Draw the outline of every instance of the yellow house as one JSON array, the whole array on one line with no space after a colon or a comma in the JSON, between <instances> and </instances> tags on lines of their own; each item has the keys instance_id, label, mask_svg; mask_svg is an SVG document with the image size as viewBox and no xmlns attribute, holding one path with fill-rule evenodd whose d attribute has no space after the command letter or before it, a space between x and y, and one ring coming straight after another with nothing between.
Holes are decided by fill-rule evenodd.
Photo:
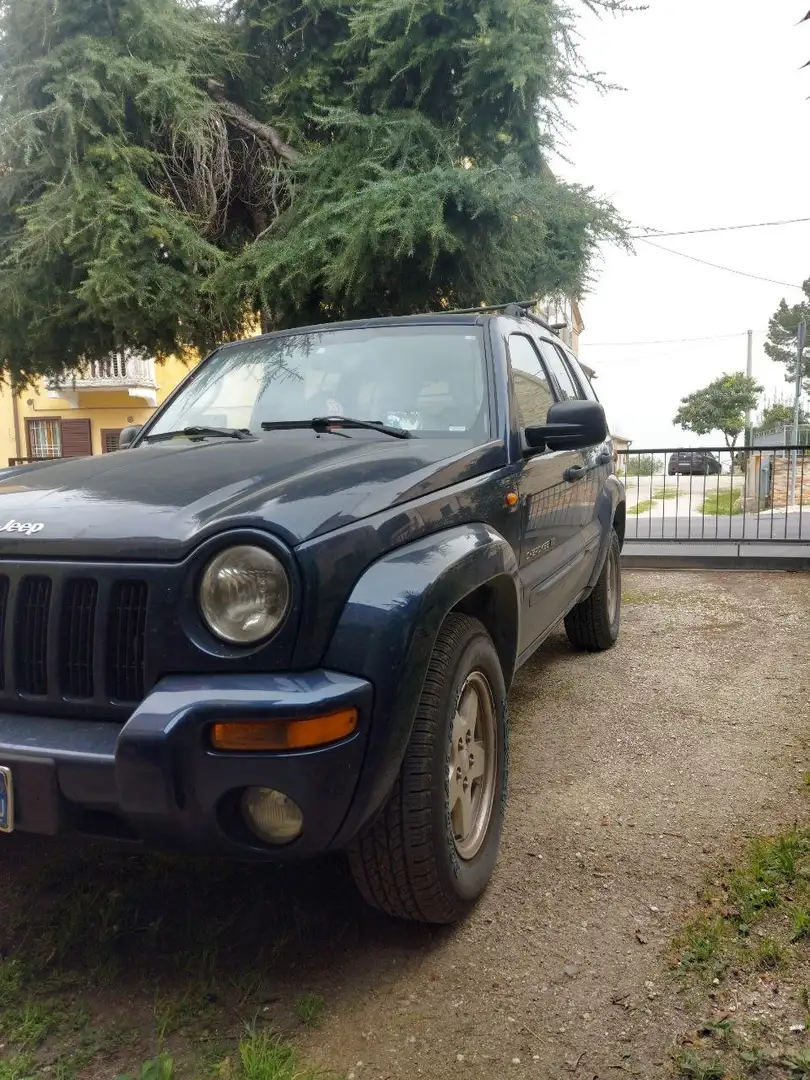
<instances>
[{"instance_id":1,"label":"yellow house","mask_svg":"<svg viewBox=\"0 0 810 1080\"><path fill-rule=\"evenodd\" d=\"M117 449L120 430L131 424L143 424L154 410L199 361L196 356L185 359L171 357L162 363L118 353L106 360L93 362L79 375L64 381L58 386L43 380L39 387L14 394L7 388L0 393L0 467L33 459L79 456L106 453Z\"/></svg>"}]
</instances>

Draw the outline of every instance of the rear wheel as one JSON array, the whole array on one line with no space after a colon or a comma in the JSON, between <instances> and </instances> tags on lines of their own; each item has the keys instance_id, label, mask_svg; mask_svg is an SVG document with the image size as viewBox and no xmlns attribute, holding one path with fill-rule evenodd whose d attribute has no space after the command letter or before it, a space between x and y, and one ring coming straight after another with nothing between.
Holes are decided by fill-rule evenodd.
<instances>
[{"instance_id":1,"label":"rear wheel","mask_svg":"<svg viewBox=\"0 0 810 1080\"><path fill-rule=\"evenodd\" d=\"M391 793L379 814L366 825L349 852L350 867L361 893L370 904L391 915L431 923L451 923L464 916L481 896L491 877L497 857L502 829L507 775L507 721L505 684L499 660L491 639L479 621L453 612L442 626L435 645L402 768Z\"/></svg>"},{"instance_id":2,"label":"rear wheel","mask_svg":"<svg viewBox=\"0 0 810 1080\"><path fill-rule=\"evenodd\" d=\"M565 627L569 640L574 647L590 651L603 651L612 648L619 637L621 609L621 576L620 547L617 534L613 529L608 554L597 584L588 598L572 609L565 619Z\"/></svg>"}]
</instances>

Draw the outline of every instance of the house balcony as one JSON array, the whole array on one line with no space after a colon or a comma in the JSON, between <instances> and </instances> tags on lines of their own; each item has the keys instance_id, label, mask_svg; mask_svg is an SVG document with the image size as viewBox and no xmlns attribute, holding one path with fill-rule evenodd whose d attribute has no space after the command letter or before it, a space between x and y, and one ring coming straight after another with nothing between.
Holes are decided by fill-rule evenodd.
<instances>
[{"instance_id":1,"label":"house balcony","mask_svg":"<svg viewBox=\"0 0 810 1080\"><path fill-rule=\"evenodd\" d=\"M90 393L108 392L122 392L133 398L141 399L147 405L153 407L157 405L157 383L155 373L155 362L153 358L140 358L118 353L103 360L90 362L79 372L64 382L49 381L48 386L48 397L66 401L71 408L79 408L79 396Z\"/></svg>"}]
</instances>

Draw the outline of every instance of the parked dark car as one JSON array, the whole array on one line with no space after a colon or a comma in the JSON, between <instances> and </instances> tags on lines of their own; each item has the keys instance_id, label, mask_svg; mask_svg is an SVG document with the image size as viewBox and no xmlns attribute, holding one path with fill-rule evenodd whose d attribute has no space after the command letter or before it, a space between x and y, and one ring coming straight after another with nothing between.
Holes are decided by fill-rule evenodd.
<instances>
[{"instance_id":1,"label":"parked dark car","mask_svg":"<svg viewBox=\"0 0 810 1080\"><path fill-rule=\"evenodd\" d=\"M702 450L682 450L674 453L670 456L667 473L671 476L678 474L695 475L718 475L722 473L722 465L718 458L710 451Z\"/></svg>"},{"instance_id":2,"label":"parked dark car","mask_svg":"<svg viewBox=\"0 0 810 1080\"><path fill-rule=\"evenodd\" d=\"M502 311L357 321L272 334L220 347L192 372L144 427L123 432L120 453L26 465L0 479L5 524L0 536L0 832L72 832L249 860L291 859L345 849L360 891L370 903L393 915L442 924L460 918L486 889L499 851L507 782L507 693L515 672L562 619L575 648L610 649L619 634L625 506L603 410L576 359L545 324L514 305Z\"/></svg>"}]
</instances>

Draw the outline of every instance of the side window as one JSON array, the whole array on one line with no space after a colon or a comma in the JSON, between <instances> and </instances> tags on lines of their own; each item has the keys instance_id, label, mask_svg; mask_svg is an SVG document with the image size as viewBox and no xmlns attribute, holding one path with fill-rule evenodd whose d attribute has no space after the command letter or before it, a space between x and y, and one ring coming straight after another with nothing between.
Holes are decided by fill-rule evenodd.
<instances>
[{"instance_id":1,"label":"side window","mask_svg":"<svg viewBox=\"0 0 810 1080\"><path fill-rule=\"evenodd\" d=\"M571 354L567 353L568 362L577 377L586 398L592 401L598 402L598 397L589 378L576 357Z\"/></svg>"},{"instance_id":2,"label":"side window","mask_svg":"<svg viewBox=\"0 0 810 1080\"><path fill-rule=\"evenodd\" d=\"M583 394L576 385L573 377L561 354L551 342L541 341L540 346L542 356L553 376L556 380L562 395L563 400L582 398Z\"/></svg>"},{"instance_id":3,"label":"side window","mask_svg":"<svg viewBox=\"0 0 810 1080\"><path fill-rule=\"evenodd\" d=\"M521 427L539 426L545 424L549 408L555 401L544 369L534 345L529 338L521 334L512 334L509 338L509 353Z\"/></svg>"}]
</instances>

